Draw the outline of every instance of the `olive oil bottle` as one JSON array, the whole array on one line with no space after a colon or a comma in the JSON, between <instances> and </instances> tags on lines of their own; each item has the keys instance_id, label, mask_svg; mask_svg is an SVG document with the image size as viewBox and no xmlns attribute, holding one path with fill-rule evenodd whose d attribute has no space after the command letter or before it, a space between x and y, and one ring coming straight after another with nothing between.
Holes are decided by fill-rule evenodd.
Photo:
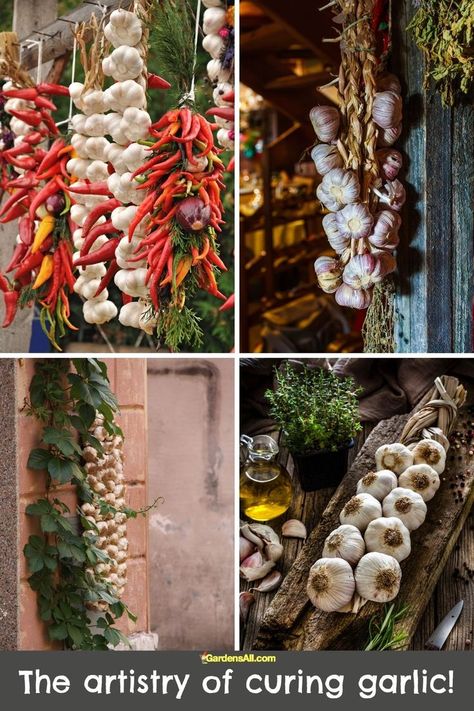
<instances>
[{"instance_id":1,"label":"olive oil bottle","mask_svg":"<svg viewBox=\"0 0 474 711\"><path fill-rule=\"evenodd\" d=\"M255 521L262 522L269 521L282 515L290 507L292 499L292 484L288 471L276 460L279 450L277 443L270 436L262 435L252 438L242 435L241 440L245 453L240 476L240 501L241 511L243 515Z\"/></svg>"}]
</instances>

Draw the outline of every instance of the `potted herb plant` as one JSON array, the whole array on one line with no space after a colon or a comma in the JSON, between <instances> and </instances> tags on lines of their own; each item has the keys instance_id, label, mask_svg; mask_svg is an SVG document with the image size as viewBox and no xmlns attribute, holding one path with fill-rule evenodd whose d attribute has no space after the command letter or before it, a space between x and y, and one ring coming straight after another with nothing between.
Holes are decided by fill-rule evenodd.
<instances>
[{"instance_id":1,"label":"potted herb plant","mask_svg":"<svg viewBox=\"0 0 474 711\"><path fill-rule=\"evenodd\" d=\"M338 486L347 469L348 452L354 443L354 437L361 427L358 417L358 406L357 395L360 391L352 378L340 378L330 371L310 367L299 363L294 365L286 362L276 372L276 383L273 390L267 390L266 397L270 405L270 414L283 431L285 443L293 458L303 491L313 491L324 488Z\"/></svg>"}]
</instances>

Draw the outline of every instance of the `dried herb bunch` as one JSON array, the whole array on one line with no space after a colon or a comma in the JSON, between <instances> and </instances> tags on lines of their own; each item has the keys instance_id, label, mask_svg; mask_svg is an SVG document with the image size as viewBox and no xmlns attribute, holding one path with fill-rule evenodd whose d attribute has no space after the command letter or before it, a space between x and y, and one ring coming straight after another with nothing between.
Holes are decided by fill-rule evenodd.
<instances>
[{"instance_id":1,"label":"dried herb bunch","mask_svg":"<svg viewBox=\"0 0 474 711\"><path fill-rule=\"evenodd\" d=\"M412 33L418 47L424 52L427 62L426 84L432 78L435 82L440 93L443 104L450 107L465 95L469 95L474 85L474 3L470 0L418 0L414 3L418 9L408 27Z\"/></svg>"},{"instance_id":2,"label":"dried herb bunch","mask_svg":"<svg viewBox=\"0 0 474 711\"><path fill-rule=\"evenodd\" d=\"M332 372L299 364L295 367L287 362L280 368L275 371L276 385L274 390L268 390L265 395L270 405L270 413L284 433L286 445L291 452L302 455L318 450L336 450L341 446L347 444L361 428L359 420L357 395L360 391L352 378L341 379Z\"/></svg>"}]
</instances>

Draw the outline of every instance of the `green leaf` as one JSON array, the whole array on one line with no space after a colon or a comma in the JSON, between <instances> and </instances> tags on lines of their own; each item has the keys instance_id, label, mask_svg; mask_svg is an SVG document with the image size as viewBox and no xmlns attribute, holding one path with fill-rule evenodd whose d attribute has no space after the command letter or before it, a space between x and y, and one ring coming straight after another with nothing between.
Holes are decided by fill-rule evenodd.
<instances>
[{"instance_id":1,"label":"green leaf","mask_svg":"<svg viewBox=\"0 0 474 711\"><path fill-rule=\"evenodd\" d=\"M27 467L31 469L39 470L43 470L47 468L49 460L51 456L50 452L47 450L39 448L31 450L27 463Z\"/></svg>"},{"instance_id":2,"label":"green leaf","mask_svg":"<svg viewBox=\"0 0 474 711\"><path fill-rule=\"evenodd\" d=\"M108 626L104 631L104 636L108 643L115 647L122 641L120 633L116 630ZM127 642L128 644L128 639Z\"/></svg>"},{"instance_id":3,"label":"green leaf","mask_svg":"<svg viewBox=\"0 0 474 711\"><path fill-rule=\"evenodd\" d=\"M31 552L27 551L27 546L24 547L24 553L27 558L28 562L28 568L31 574L33 574L42 570L44 566L44 559L39 553Z\"/></svg>"},{"instance_id":4,"label":"green leaf","mask_svg":"<svg viewBox=\"0 0 474 711\"><path fill-rule=\"evenodd\" d=\"M73 642L75 646L80 648L84 638L83 630L73 625L67 624L67 631L69 636Z\"/></svg>"},{"instance_id":5,"label":"green leaf","mask_svg":"<svg viewBox=\"0 0 474 711\"><path fill-rule=\"evenodd\" d=\"M55 640L65 640L68 636L68 630L66 624L62 623L57 624L53 624L49 626L49 633L50 639Z\"/></svg>"},{"instance_id":6,"label":"green leaf","mask_svg":"<svg viewBox=\"0 0 474 711\"><path fill-rule=\"evenodd\" d=\"M72 427L82 434L84 434L88 431L85 425L80 417L76 415L71 415L69 419Z\"/></svg>"},{"instance_id":7,"label":"green leaf","mask_svg":"<svg viewBox=\"0 0 474 711\"><path fill-rule=\"evenodd\" d=\"M52 457L48 465L48 471L53 479L54 479L60 483L68 483L74 478L81 480L85 478L82 471L76 463L68 459L62 459L58 457Z\"/></svg>"},{"instance_id":8,"label":"green leaf","mask_svg":"<svg viewBox=\"0 0 474 711\"><path fill-rule=\"evenodd\" d=\"M42 531L50 533L58 531L57 522L57 517L50 514L43 514L40 519L40 523Z\"/></svg>"},{"instance_id":9,"label":"green leaf","mask_svg":"<svg viewBox=\"0 0 474 711\"><path fill-rule=\"evenodd\" d=\"M71 432L65 429L57 429L53 427L45 427L43 434L43 441L48 444L54 445L64 456L70 456L75 453L81 454L81 450L77 444L73 440Z\"/></svg>"},{"instance_id":10,"label":"green leaf","mask_svg":"<svg viewBox=\"0 0 474 711\"><path fill-rule=\"evenodd\" d=\"M87 403L83 403L78 407L78 412L79 416L83 422L86 429L89 429L94 421L96 415L96 411L94 407Z\"/></svg>"},{"instance_id":11,"label":"green leaf","mask_svg":"<svg viewBox=\"0 0 474 711\"><path fill-rule=\"evenodd\" d=\"M53 508L50 503L50 502L45 499L39 499L36 503L28 505L26 508L26 514L28 515L39 516L50 512Z\"/></svg>"},{"instance_id":12,"label":"green leaf","mask_svg":"<svg viewBox=\"0 0 474 711\"><path fill-rule=\"evenodd\" d=\"M32 379L30 385L29 391L30 397L30 401L33 408L41 407L44 403L44 381L42 376L38 374L35 374Z\"/></svg>"}]
</instances>

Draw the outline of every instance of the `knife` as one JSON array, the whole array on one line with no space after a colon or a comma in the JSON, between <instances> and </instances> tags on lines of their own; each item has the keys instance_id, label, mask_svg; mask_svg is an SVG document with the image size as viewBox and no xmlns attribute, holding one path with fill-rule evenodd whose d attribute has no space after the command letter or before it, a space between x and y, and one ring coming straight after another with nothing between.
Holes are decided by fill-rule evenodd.
<instances>
[{"instance_id":1,"label":"knife","mask_svg":"<svg viewBox=\"0 0 474 711\"><path fill-rule=\"evenodd\" d=\"M463 610L464 600L460 600L443 619L425 643L425 648L429 650L440 651L450 634Z\"/></svg>"}]
</instances>

